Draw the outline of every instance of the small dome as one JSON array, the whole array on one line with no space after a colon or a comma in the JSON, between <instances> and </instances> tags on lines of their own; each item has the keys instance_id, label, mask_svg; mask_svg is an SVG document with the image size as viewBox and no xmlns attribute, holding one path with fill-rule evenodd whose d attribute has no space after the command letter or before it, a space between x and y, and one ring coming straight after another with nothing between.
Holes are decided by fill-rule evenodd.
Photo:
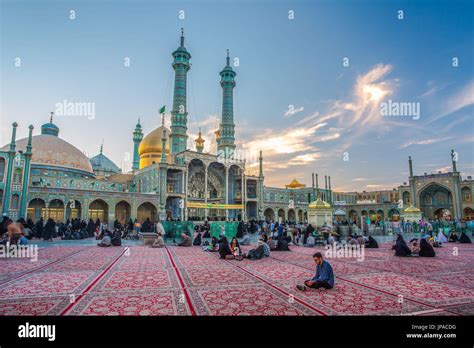
<instances>
[{"instance_id":1,"label":"small dome","mask_svg":"<svg viewBox=\"0 0 474 348\"><path fill-rule=\"evenodd\" d=\"M417 213L421 212L421 210L413 206L410 206L406 208L405 207L404 212Z\"/></svg>"},{"instance_id":2,"label":"small dome","mask_svg":"<svg viewBox=\"0 0 474 348\"><path fill-rule=\"evenodd\" d=\"M317 200L309 204L309 209L331 209L331 205L328 203L324 201L320 198L317 199Z\"/></svg>"},{"instance_id":3,"label":"small dome","mask_svg":"<svg viewBox=\"0 0 474 348\"><path fill-rule=\"evenodd\" d=\"M166 146L165 153L170 154L170 131L166 127L160 126L145 136L140 143L138 152L140 157L140 169L144 168L155 163L161 162L160 161L162 150L162 139L163 127L166 133Z\"/></svg>"},{"instance_id":4,"label":"small dome","mask_svg":"<svg viewBox=\"0 0 474 348\"><path fill-rule=\"evenodd\" d=\"M302 184L295 179L297 178L294 178L290 184L284 186L287 188L294 189L299 188L303 188L307 186L303 184Z\"/></svg>"},{"instance_id":5,"label":"small dome","mask_svg":"<svg viewBox=\"0 0 474 348\"><path fill-rule=\"evenodd\" d=\"M92 168L94 172L99 174L103 173L108 174L112 174L121 173L121 171L119 167L112 161L102 153L99 153L99 154L91 158L90 161Z\"/></svg>"}]
</instances>

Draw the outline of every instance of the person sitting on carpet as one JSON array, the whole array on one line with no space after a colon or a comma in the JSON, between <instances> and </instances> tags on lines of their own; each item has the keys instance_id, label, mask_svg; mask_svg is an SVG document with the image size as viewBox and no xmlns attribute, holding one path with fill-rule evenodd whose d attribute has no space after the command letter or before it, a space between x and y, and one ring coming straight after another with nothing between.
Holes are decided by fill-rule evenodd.
<instances>
[{"instance_id":1,"label":"person sitting on carpet","mask_svg":"<svg viewBox=\"0 0 474 348\"><path fill-rule=\"evenodd\" d=\"M413 256L414 255L418 255L418 254L420 250L420 246L418 242L418 239L415 238L409 241L410 247Z\"/></svg>"},{"instance_id":2,"label":"person sitting on carpet","mask_svg":"<svg viewBox=\"0 0 474 348\"><path fill-rule=\"evenodd\" d=\"M243 237L242 242L239 244L244 245L250 245L250 235L247 233L245 233Z\"/></svg>"},{"instance_id":3,"label":"person sitting on carpet","mask_svg":"<svg viewBox=\"0 0 474 348\"><path fill-rule=\"evenodd\" d=\"M114 246L121 246L121 231L117 229L114 232L113 237L111 239L111 244Z\"/></svg>"},{"instance_id":4,"label":"person sitting on carpet","mask_svg":"<svg viewBox=\"0 0 474 348\"><path fill-rule=\"evenodd\" d=\"M453 231L450 235L448 241L449 242L458 242L458 237L456 231Z\"/></svg>"},{"instance_id":5,"label":"person sitting on carpet","mask_svg":"<svg viewBox=\"0 0 474 348\"><path fill-rule=\"evenodd\" d=\"M157 235L157 237L153 242L151 246L153 248L161 248L165 246L165 242L161 232L158 232Z\"/></svg>"},{"instance_id":6,"label":"person sitting on carpet","mask_svg":"<svg viewBox=\"0 0 474 348\"><path fill-rule=\"evenodd\" d=\"M234 256L239 256L239 258L242 254L241 250L240 245L236 237L233 237L231 241L230 246L231 251Z\"/></svg>"},{"instance_id":7,"label":"person sitting on carpet","mask_svg":"<svg viewBox=\"0 0 474 348\"><path fill-rule=\"evenodd\" d=\"M192 242L191 237L184 233L181 234L182 241L177 245L180 246L188 247L192 246Z\"/></svg>"},{"instance_id":8,"label":"person sitting on carpet","mask_svg":"<svg viewBox=\"0 0 474 348\"><path fill-rule=\"evenodd\" d=\"M313 256L313 259L316 265L316 271L315 275L312 279L304 281L304 285L297 285L297 289L304 291L309 287L318 289L319 288L332 289L334 286L334 275L333 270L331 266L328 261L324 260L322 255L320 252L316 252Z\"/></svg>"},{"instance_id":9,"label":"person sitting on carpet","mask_svg":"<svg viewBox=\"0 0 474 348\"><path fill-rule=\"evenodd\" d=\"M266 242L262 239L261 239L257 242L257 246L256 248L249 251L248 255L243 254L243 257L246 257L252 260L261 259L264 257L269 257L270 255L270 248Z\"/></svg>"},{"instance_id":10,"label":"person sitting on carpet","mask_svg":"<svg viewBox=\"0 0 474 348\"><path fill-rule=\"evenodd\" d=\"M271 251L273 251L277 250L278 242L279 241L274 238L275 237L270 237L267 242L268 246L269 246Z\"/></svg>"},{"instance_id":11,"label":"person sitting on carpet","mask_svg":"<svg viewBox=\"0 0 474 348\"><path fill-rule=\"evenodd\" d=\"M393 248L394 248L395 252L395 256L403 257L410 256L411 256L412 253L410 248L407 245L401 234L398 234L398 237L396 243Z\"/></svg>"},{"instance_id":12,"label":"person sitting on carpet","mask_svg":"<svg viewBox=\"0 0 474 348\"><path fill-rule=\"evenodd\" d=\"M470 239L466 234L465 232L462 232L460 237L459 238L459 242L462 243L472 243Z\"/></svg>"},{"instance_id":13,"label":"person sitting on carpet","mask_svg":"<svg viewBox=\"0 0 474 348\"><path fill-rule=\"evenodd\" d=\"M366 247L369 248L377 248L379 247L377 242L373 237L369 235L368 238L368 242L366 243Z\"/></svg>"},{"instance_id":14,"label":"person sitting on carpet","mask_svg":"<svg viewBox=\"0 0 474 348\"><path fill-rule=\"evenodd\" d=\"M111 239L110 235L108 231L106 231L105 230L104 235L100 243L97 244L98 246L103 247L110 247L111 245Z\"/></svg>"},{"instance_id":15,"label":"person sitting on carpet","mask_svg":"<svg viewBox=\"0 0 474 348\"><path fill-rule=\"evenodd\" d=\"M291 251L288 246L288 240L285 238L280 238L278 241L277 246L277 250L280 251Z\"/></svg>"},{"instance_id":16,"label":"person sitting on carpet","mask_svg":"<svg viewBox=\"0 0 474 348\"><path fill-rule=\"evenodd\" d=\"M446 237L441 230L440 230L437 237L437 242L440 244L446 243L448 241Z\"/></svg>"},{"instance_id":17,"label":"person sitting on carpet","mask_svg":"<svg viewBox=\"0 0 474 348\"><path fill-rule=\"evenodd\" d=\"M423 238L420 239L419 247L419 251L418 253L420 257L435 257L435 252L432 246Z\"/></svg>"},{"instance_id":18,"label":"person sitting on carpet","mask_svg":"<svg viewBox=\"0 0 474 348\"><path fill-rule=\"evenodd\" d=\"M209 230L205 230L204 234L203 234L202 238L206 239L211 238L211 236Z\"/></svg>"},{"instance_id":19,"label":"person sitting on carpet","mask_svg":"<svg viewBox=\"0 0 474 348\"><path fill-rule=\"evenodd\" d=\"M193 245L196 246L200 246L202 242L201 233L202 232L198 232L198 233L196 237L193 242Z\"/></svg>"},{"instance_id":20,"label":"person sitting on carpet","mask_svg":"<svg viewBox=\"0 0 474 348\"><path fill-rule=\"evenodd\" d=\"M229 257L227 256L233 256L228 240L226 237L222 237L219 242L219 250L218 250L220 257L220 259L225 259Z\"/></svg>"},{"instance_id":21,"label":"person sitting on carpet","mask_svg":"<svg viewBox=\"0 0 474 348\"><path fill-rule=\"evenodd\" d=\"M313 235L314 234L309 234L306 240L306 244L303 246L310 247L314 247L315 245L315 239Z\"/></svg>"}]
</instances>

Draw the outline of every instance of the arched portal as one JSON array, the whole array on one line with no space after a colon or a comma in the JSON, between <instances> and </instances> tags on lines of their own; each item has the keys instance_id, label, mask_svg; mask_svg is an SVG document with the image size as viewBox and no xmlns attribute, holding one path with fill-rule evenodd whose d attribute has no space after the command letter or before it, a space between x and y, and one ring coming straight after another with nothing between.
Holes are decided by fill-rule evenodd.
<instances>
[{"instance_id":1,"label":"arched portal","mask_svg":"<svg viewBox=\"0 0 474 348\"><path fill-rule=\"evenodd\" d=\"M349 215L349 220L352 222L357 222L358 216L358 214L356 210L350 210Z\"/></svg>"},{"instance_id":2,"label":"arched portal","mask_svg":"<svg viewBox=\"0 0 474 348\"><path fill-rule=\"evenodd\" d=\"M282 221L286 220L285 219L285 211L283 209L279 209L278 212L278 217L281 218Z\"/></svg>"},{"instance_id":3,"label":"arched portal","mask_svg":"<svg viewBox=\"0 0 474 348\"><path fill-rule=\"evenodd\" d=\"M104 201L100 199L97 199L90 203L88 212L89 214L89 218L95 221L98 219L102 222L108 222L108 204Z\"/></svg>"},{"instance_id":4,"label":"arched portal","mask_svg":"<svg viewBox=\"0 0 474 348\"><path fill-rule=\"evenodd\" d=\"M66 205L66 220L79 219L81 219L82 207L81 203L77 200L70 200Z\"/></svg>"},{"instance_id":5,"label":"arched portal","mask_svg":"<svg viewBox=\"0 0 474 348\"><path fill-rule=\"evenodd\" d=\"M301 223L304 221L303 210L299 209L301 210L298 210L298 222Z\"/></svg>"},{"instance_id":6,"label":"arched portal","mask_svg":"<svg viewBox=\"0 0 474 348\"><path fill-rule=\"evenodd\" d=\"M288 220L291 222L295 222L296 220L296 214L294 209L289 209L288 214Z\"/></svg>"},{"instance_id":7,"label":"arched portal","mask_svg":"<svg viewBox=\"0 0 474 348\"><path fill-rule=\"evenodd\" d=\"M274 209L268 208L264 211L265 220L270 221L274 221L275 217Z\"/></svg>"},{"instance_id":8,"label":"arched portal","mask_svg":"<svg viewBox=\"0 0 474 348\"><path fill-rule=\"evenodd\" d=\"M137 212L137 219L141 222L145 222L148 218L151 222L155 222L157 219L157 210L156 208L152 203L148 202L144 202L138 207Z\"/></svg>"},{"instance_id":9,"label":"arched portal","mask_svg":"<svg viewBox=\"0 0 474 348\"><path fill-rule=\"evenodd\" d=\"M122 201L118 202L115 207L115 219L119 221L122 225L128 222L131 216L131 208L130 204L126 201L122 200Z\"/></svg>"},{"instance_id":10,"label":"arched portal","mask_svg":"<svg viewBox=\"0 0 474 348\"><path fill-rule=\"evenodd\" d=\"M52 219L56 222L64 222L65 214L65 208L64 203L62 200L58 199L54 199L49 202L48 209L48 218Z\"/></svg>"},{"instance_id":11,"label":"arched portal","mask_svg":"<svg viewBox=\"0 0 474 348\"><path fill-rule=\"evenodd\" d=\"M388 216L391 221L398 221L400 218L400 214L399 210L392 208L394 209L390 209L388 213Z\"/></svg>"},{"instance_id":12,"label":"arched portal","mask_svg":"<svg viewBox=\"0 0 474 348\"><path fill-rule=\"evenodd\" d=\"M39 198L35 198L30 201L27 208L27 219L31 219L36 222L37 221L38 221L42 216L44 220L46 217L46 204L44 200Z\"/></svg>"},{"instance_id":13,"label":"arched portal","mask_svg":"<svg viewBox=\"0 0 474 348\"><path fill-rule=\"evenodd\" d=\"M420 209L423 215L429 219L440 218L451 216L453 212L453 208L452 195L451 191L446 187L436 183L431 183L422 190L419 195ZM447 214L443 209L447 210L451 213Z\"/></svg>"}]
</instances>

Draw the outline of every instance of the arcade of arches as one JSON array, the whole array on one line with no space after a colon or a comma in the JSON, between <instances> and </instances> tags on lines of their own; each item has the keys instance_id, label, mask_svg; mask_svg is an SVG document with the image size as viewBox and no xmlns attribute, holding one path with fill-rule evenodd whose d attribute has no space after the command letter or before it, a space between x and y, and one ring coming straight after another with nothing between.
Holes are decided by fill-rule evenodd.
<instances>
[{"instance_id":1,"label":"arcade of arches","mask_svg":"<svg viewBox=\"0 0 474 348\"><path fill-rule=\"evenodd\" d=\"M89 205L86 217L83 213L82 204L77 200L71 200L66 203L60 199L52 199L48 204L42 198L34 198L29 203L27 209L27 218L36 221L43 217L43 219L53 218L56 221L65 221L71 219L88 219L104 221L109 221L109 219L116 219L122 224L128 222L132 217L132 211L131 204L124 200L118 201L113 209L114 214L109 215L109 204L101 199L93 200ZM144 221L148 218L153 221L158 217L156 206L149 202L144 202L138 206L136 216L140 221Z\"/></svg>"}]
</instances>

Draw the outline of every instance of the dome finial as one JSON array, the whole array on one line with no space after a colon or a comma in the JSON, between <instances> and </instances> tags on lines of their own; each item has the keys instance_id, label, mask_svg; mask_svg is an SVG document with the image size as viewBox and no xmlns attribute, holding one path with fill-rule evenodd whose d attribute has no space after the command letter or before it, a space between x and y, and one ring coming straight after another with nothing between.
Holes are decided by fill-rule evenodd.
<instances>
[{"instance_id":1,"label":"dome finial","mask_svg":"<svg viewBox=\"0 0 474 348\"><path fill-rule=\"evenodd\" d=\"M100 154L104 153L103 152L103 148L104 140L103 138L101 143L100 150Z\"/></svg>"},{"instance_id":2,"label":"dome finial","mask_svg":"<svg viewBox=\"0 0 474 348\"><path fill-rule=\"evenodd\" d=\"M51 112L50 115L50 123L53 123L53 120L54 112Z\"/></svg>"}]
</instances>

